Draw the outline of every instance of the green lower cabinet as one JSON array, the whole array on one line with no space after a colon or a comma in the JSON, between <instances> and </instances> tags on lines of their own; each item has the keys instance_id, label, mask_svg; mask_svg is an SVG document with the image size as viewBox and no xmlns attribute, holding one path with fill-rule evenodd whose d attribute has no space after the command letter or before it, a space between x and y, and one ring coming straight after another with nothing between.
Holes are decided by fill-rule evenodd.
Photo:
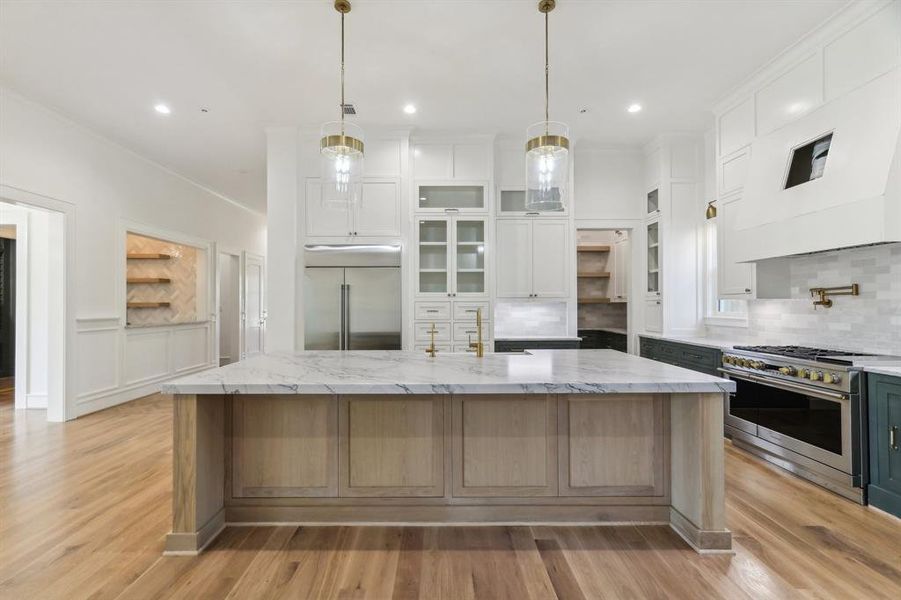
<instances>
[{"instance_id":1,"label":"green lower cabinet","mask_svg":"<svg viewBox=\"0 0 901 600\"><path fill-rule=\"evenodd\" d=\"M870 374L868 378L870 465L870 482L868 488L869 504L901 517L901 378Z\"/></svg>"}]
</instances>

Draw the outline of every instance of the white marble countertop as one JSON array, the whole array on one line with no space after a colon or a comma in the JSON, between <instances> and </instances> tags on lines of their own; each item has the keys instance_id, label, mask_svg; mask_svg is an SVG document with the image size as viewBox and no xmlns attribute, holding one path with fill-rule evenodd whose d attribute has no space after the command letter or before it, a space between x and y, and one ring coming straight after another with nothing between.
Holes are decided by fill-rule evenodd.
<instances>
[{"instance_id":1,"label":"white marble countertop","mask_svg":"<svg viewBox=\"0 0 901 600\"><path fill-rule=\"evenodd\" d=\"M564 394L641 393L694 393L735 391L734 382L611 350L530 350L528 354L487 354L481 359L469 354L440 354L434 359L420 352L386 351L330 351L279 353L258 356L223 367L189 375L162 385L162 392L168 394L445 394L559 393Z\"/></svg>"},{"instance_id":2,"label":"white marble countertop","mask_svg":"<svg viewBox=\"0 0 901 600\"><path fill-rule=\"evenodd\" d=\"M542 335L518 336L503 335L494 337L494 341L541 341L547 340L556 341L577 341L582 339L578 336L564 336Z\"/></svg>"},{"instance_id":3,"label":"white marble countertop","mask_svg":"<svg viewBox=\"0 0 901 600\"><path fill-rule=\"evenodd\" d=\"M901 378L901 365L887 365L881 366L873 364L863 366L866 372L893 376Z\"/></svg>"}]
</instances>

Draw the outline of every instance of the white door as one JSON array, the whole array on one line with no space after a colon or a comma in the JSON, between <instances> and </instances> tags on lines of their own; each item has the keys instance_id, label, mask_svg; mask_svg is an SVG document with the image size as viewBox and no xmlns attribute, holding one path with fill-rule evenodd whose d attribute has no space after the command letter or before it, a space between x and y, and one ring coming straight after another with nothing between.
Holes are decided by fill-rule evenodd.
<instances>
[{"instance_id":1,"label":"white door","mask_svg":"<svg viewBox=\"0 0 901 600\"><path fill-rule=\"evenodd\" d=\"M239 343L241 322L240 315L240 255L219 252L218 257L216 295L216 310L213 315L215 323L216 338L217 342L214 346L217 352L215 364L222 366L239 360L241 354Z\"/></svg>"},{"instance_id":2,"label":"white door","mask_svg":"<svg viewBox=\"0 0 901 600\"><path fill-rule=\"evenodd\" d=\"M495 222L497 227L496 246L497 263L496 261L497 296L510 298L521 297L530 297L532 293L532 222L528 219L500 219Z\"/></svg>"},{"instance_id":3,"label":"white door","mask_svg":"<svg viewBox=\"0 0 901 600\"><path fill-rule=\"evenodd\" d=\"M569 273L567 267L567 235L568 221L562 220L545 220L537 219L532 222L532 284L533 294L537 297L566 297L568 288L567 281Z\"/></svg>"},{"instance_id":4,"label":"white door","mask_svg":"<svg viewBox=\"0 0 901 600\"><path fill-rule=\"evenodd\" d=\"M355 236L374 236L395 237L400 235L400 203L399 186L397 181L391 180L383 181L367 181L363 183L363 191L361 201L355 209L352 227Z\"/></svg>"},{"instance_id":5,"label":"white door","mask_svg":"<svg viewBox=\"0 0 901 600\"><path fill-rule=\"evenodd\" d=\"M306 228L307 237L346 237L352 234L351 216L349 211L332 207L324 207L321 202L321 187L318 179L307 179L305 198Z\"/></svg>"},{"instance_id":6,"label":"white door","mask_svg":"<svg viewBox=\"0 0 901 600\"><path fill-rule=\"evenodd\" d=\"M243 317L243 345L242 358L246 358L262 353L264 349L265 323L266 318L264 285L265 277L263 258L245 252L243 275L244 282Z\"/></svg>"},{"instance_id":7,"label":"white door","mask_svg":"<svg viewBox=\"0 0 901 600\"><path fill-rule=\"evenodd\" d=\"M622 237L616 240L614 244L613 302L624 302L628 300L630 281L631 253L631 246L629 238Z\"/></svg>"},{"instance_id":8,"label":"white door","mask_svg":"<svg viewBox=\"0 0 901 600\"><path fill-rule=\"evenodd\" d=\"M754 281L754 265L749 263L738 263L735 259L737 246L740 242L740 233L736 229L736 219L742 197L738 195L727 199L722 199L718 202L719 206L716 220L717 234L717 248L718 290L720 296L749 297L753 295Z\"/></svg>"}]
</instances>

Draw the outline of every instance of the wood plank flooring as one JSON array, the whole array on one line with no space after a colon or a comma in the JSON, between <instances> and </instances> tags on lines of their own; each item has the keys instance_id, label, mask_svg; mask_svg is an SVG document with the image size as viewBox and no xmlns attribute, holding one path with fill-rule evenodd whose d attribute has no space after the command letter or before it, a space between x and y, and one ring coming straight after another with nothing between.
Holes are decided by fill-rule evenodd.
<instances>
[{"instance_id":1,"label":"wood plank flooring","mask_svg":"<svg viewBox=\"0 0 901 600\"><path fill-rule=\"evenodd\" d=\"M42 411L14 411L10 402L0 404L0 595L1 599L282 598L564 599L639 598L859 598L901 598L901 520L849 502L762 463L727 444L727 523L735 536L735 555L699 556L667 527L231 527L200 557L161 557L164 537L171 525L171 398L156 395L63 424L46 423Z\"/></svg>"}]
</instances>

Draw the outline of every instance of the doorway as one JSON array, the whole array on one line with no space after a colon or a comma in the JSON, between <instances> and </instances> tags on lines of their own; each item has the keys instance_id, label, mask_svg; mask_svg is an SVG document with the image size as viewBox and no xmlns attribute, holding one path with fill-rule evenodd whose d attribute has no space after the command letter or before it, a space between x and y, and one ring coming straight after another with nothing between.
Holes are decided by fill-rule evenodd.
<instances>
[{"instance_id":1,"label":"doorway","mask_svg":"<svg viewBox=\"0 0 901 600\"><path fill-rule=\"evenodd\" d=\"M13 393L15 409L46 409L48 421L63 421L71 416L68 374L69 370L67 346L74 340L72 322L67 315L67 297L69 292L71 268L71 241L69 233L75 212L64 203L0 185L0 225L5 233L3 245L4 279L15 286L4 285L2 316L3 322L2 361L5 374L11 359L13 379L3 379L4 396ZM9 238L14 226L15 242L14 258Z\"/></svg>"},{"instance_id":2,"label":"doorway","mask_svg":"<svg viewBox=\"0 0 901 600\"><path fill-rule=\"evenodd\" d=\"M581 347L589 349L611 349L627 353L629 337L629 312L632 271L631 231L624 229L578 228L577 233L577 303L578 333L582 340Z\"/></svg>"},{"instance_id":3,"label":"doorway","mask_svg":"<svg viewBox=\"0 0 901 600\"><path fill-rule=\"evenodd\" d=\"M0 224L0 405L12 404L14 400L15 380L15 354L16 294L16 240L17 226L13 224Z\"/></svg>"},{"instance_id":4,"label":"doorway","mask_svg":"<svg viewBox=\"0 0 901 600\"><path fill-rule=\"evenodd\" d=\"M218 252L218 287L217 291L218 307L216 318L218 346L219 366L223 366L240 360L241 347L240 342L240 294L241 280L239 255L225 252Z\"/></svg>"},{"instance_id":5,"label":"doorway","mask_svg":"<svg viewBox=\"0 0 901 600\"><path fill-rule=\"evenodd\" d=\"M266 320L265 299L265 271L263 257L245 252L244 257L243 273L244 291L242 321L243 340L242 359L250 357L264 352L265 346L265 324Z\"/></svg>"}]
</instances>

